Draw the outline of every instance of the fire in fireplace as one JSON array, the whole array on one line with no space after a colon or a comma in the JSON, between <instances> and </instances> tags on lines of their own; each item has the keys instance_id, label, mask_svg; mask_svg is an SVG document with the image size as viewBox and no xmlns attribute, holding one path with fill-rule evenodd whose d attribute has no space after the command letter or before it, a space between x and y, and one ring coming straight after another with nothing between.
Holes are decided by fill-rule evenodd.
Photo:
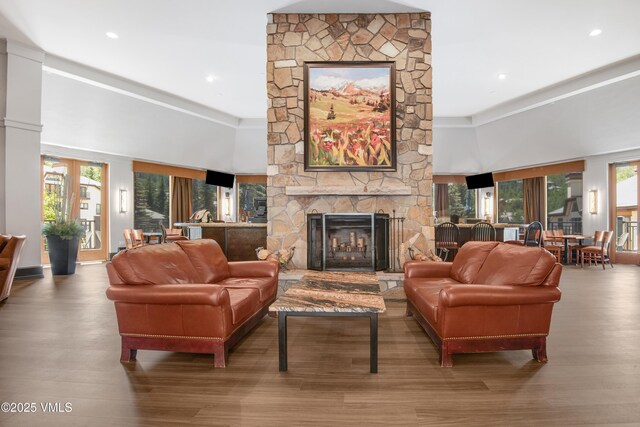
<instances>
[{"instance_id":1,"label":"fire in fireplace","mask_svg":"<svg viewBox=\"0 0 640 427\"><path fill-rule=\"evenodd\" d=\"M352 271L370 271L385 270L389 268L389 214L335 213L328 214L313 213L307 215L308 239L307 268L313 270Z\"/></svg>"}]
</instances>

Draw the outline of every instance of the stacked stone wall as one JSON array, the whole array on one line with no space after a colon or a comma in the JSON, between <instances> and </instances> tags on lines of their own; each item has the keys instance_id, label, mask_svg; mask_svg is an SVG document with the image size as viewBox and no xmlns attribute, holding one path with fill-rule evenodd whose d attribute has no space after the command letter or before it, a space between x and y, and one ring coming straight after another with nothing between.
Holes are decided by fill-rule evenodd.
<instances>
[{"instance_id":1,"label":"stacked stone wall","mask_svg":"<svg viewBox=\"0 0 640 427\"><path fill-rule=\"evenodd\" d=\"M433 246L432 181L432 88L430 13L404 14L271 14L267 25L268 159L268 213L267 246L270 251L295 246L296 250L292 263L294 268L306 268L306 212L355 212L366 213L382 211L404 217L404 240L412 239L420 250L425 250ZM396 112L397 170L369 172L310 172L304 170L304 99L303 66L306 61L394 61L396 69ZM364 192L360 195L286 195L286 188L293 186L318 187L360 187L383 190L387 188L410 187L411 195L370 195Z\"/></svg>"}]
</instances>

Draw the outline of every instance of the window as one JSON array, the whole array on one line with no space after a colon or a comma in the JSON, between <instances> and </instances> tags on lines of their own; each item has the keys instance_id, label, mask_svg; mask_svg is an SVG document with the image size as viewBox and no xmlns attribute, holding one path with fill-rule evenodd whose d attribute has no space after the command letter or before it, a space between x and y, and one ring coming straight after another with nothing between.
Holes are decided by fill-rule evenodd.
<instances>
[{"instance_id":1,"label":"window","mask_svg":"<svg viewBox=\"0 0 640 427\"><path fill-rule=\"evenodd\" d=\"M146 231L160 231L160 222L169 228L169 176L144 172L134 172L134 228Z\"/></svg>"},{"instance_id":2,"label":"window","mask_svg":"<svg viewBox=\"0 0 640 427\"><path fill-rule=\"evenodd\" d=\"M99 215L101 214L101 204L99 203L97 204L96 205L96 214Z\"/></svg>"},{"instance_id":3,"label":"window","mask_svg":"<svg viewBox=\"0 0 640 427\"><path fill-rule=\"evenodd\" d=\"M192 207L194 212L200 210L205 209L209 210L214 218L217 218L218 206L218 187L214 185L206 184L204 180L192 179Z\"/></svg>"},{"instance_id":4,"label":"window","mask_svg":"<svg viewBox=\"0 0 640 427\"><path fill-rule=\"evenodd\" d=\"M238 217L239 221L254 222L266 222L267 215L266 196L266 184L258 183L241 183L238 184Z\"/></svg>"},{"instance_id":5,"label":"window","mask_svg":"<svg viewBox=\"0 0 640 427\"><path fill-rule=\"evenodd\" d=\"M88 198L87 186L81 186L80 189L80 197L83 198Z\"/></svg>"},{"instance_id":6,"label":"window","mask_svg":"<svg viewBox=\"0 0 640 427\"><path fill-rule=\"evenodd\" d=\"M466 184L462 183L449 183L447 184L434 184L433 193L433 208L437 217L439 222L445 221L453 219L454 223L456 215L460 219L468 219L477 218L477 208L476 204L477 190L468 190ZM446 205L444 206L439 206L438 203ZM442 190L444 194L438 194Z\"/></svg>"},{"instance_id":7,"label":"window","mask_svg":"<svg viewBox=\"0 0 640 427\"><path fill-rule=\"evenodd\" d=\"M80 209L83 210L88 210L89 206L89 204L87 203L82 203L81 201L80 205Z\"/></svg>"},{"instance_id":8,"label":"window","mask_svg":"<svg viewBox=\"0 0 640 427\"><path fill-rule=\"evenodd\" d=\"M524 223L524 207L523 184L523 180L520 179L516 180L497 182L498 198L498 222L503 223L507 223L520 224Z\"/></svg>"},{"instance_id":9,"label":"window","mask_svg":"<svg viewBox=\"0 0 640 427\"><path fill-rule=\"evenodd\" d=\"M572 173L560 174L547 176L547 228L551 230L563 230L565 234L582 234L582 208L583 204L582 199L583 183L581 171Z\"/></svg>"}]
</instances>

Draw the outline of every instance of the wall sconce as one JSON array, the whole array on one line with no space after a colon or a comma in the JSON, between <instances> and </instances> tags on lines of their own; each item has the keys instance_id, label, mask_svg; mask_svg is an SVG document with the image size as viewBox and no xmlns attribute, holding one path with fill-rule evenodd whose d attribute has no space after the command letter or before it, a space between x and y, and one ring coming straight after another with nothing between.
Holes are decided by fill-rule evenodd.
<instances>
[{"instance_id":1,"label":"wall sconce","mask_svg":"<svg viewBox=\"0 0 640 427\"><path fill-rule=\"evenodd\" d=\"M127 213L128 209L128 191L125 189L120 189L119 192L119 212L122 213Z\"/></svg>"},{"instance_id":2,"label":"wall sconce","mask_svg":"<svg viewBox=\"0 0 640 427\"><path fill-rule=\"evenodd\" d=\"M598 192L595 188L594 190L590 190L588 196L588 209L590 214L597 214L598 212Z\"/></svg>"},{"instance_id":3,"label":"wall sconce","mask_svg":"<svg viewBox=\"0 0 640 427\"><path fill-rule=\"evenodd\" d=\"M224 215L229 216L230 216L230 194L229 192L225 192L224 209Z\"/></svg>"},{"instance_id":4,"label":"wall sconce","mask_svg":"<svg viewBox=\"0 0 640 427\"><path fill-rule=\"evenodd\" d=\"M483 203L483 207L485 218L490 219L492 218L493 204L493 202L490 191L489 193L488 191L484 197Z\"/></svg>"}]
</instances>

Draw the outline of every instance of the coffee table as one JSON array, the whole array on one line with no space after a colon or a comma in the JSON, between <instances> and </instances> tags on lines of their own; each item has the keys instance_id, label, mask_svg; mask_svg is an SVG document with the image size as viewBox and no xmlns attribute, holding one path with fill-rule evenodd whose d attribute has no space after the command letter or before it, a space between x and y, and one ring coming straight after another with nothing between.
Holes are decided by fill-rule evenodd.
<instances>
[{"instance_id":1,"label":"coffee table","mask_svg":"<svg viewBox=\"0 0 640 427\"><path fill-rule=\"evenodd\" d=\"M304 275L300 281L294 284L269 307L270 314L277 314L278 320L279 346L279 371L287 371L287 318L291 316L322 317L368 317L370 321L370 373L377 373L378 345L378 314L386 311L383 298L380 293L379 281L374 273L311 272Z\"/></svg>"}]
</instances>

